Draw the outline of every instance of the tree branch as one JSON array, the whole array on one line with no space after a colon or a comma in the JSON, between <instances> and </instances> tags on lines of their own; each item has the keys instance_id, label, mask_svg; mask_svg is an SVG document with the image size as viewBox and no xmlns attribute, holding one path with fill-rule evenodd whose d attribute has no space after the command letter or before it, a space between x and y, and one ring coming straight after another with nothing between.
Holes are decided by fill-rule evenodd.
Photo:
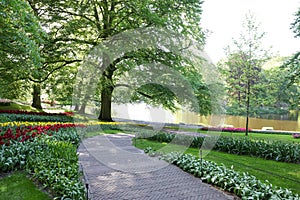
<instances>
[{"instance_id":1,"label":"tree branch","mask_svg":"<svg viewBox=\"0 0 300 200\"><path fill-rule=\"evenodd\" d=\"M141 95L150 99L153 99L153 96L151 96L140 91L136 90L133 90L136 92ZM117 84L113 87L126 87L131 89L133 88L129 85L125 84Z\"/></svg>"},{"instance_id":2,"label":"tree branch","mask_svg":"<svg viewBox=\"0 0 300 200\"><path fill-rule=\"evenodd\" d=\"M83 44L89 44L94 46L97 45L97 42L85 40L83 40L72 38L57 38L52 41L55 43L60 41L65 42L72 41L77 42Z\"/></svg>"},{"instance_id":3,"label":"tree branch","mask_svg":"<svg viewBox=\"0 0 300 200\"><path fill-rule=\"evenodd\" d=\"M50 76L52 74L56 71L62 68L67 65L71 64L75 62L80 62L83 60L73 60L69 61L61 61L65 63L63 64L62 65L51 70L43 79L39 80L35 80L33 77L29 76L28 77L29 80L35 83L41 83L47 80ZM52 63L56 63L54 60Z\"/></svg>"}]
</instances>

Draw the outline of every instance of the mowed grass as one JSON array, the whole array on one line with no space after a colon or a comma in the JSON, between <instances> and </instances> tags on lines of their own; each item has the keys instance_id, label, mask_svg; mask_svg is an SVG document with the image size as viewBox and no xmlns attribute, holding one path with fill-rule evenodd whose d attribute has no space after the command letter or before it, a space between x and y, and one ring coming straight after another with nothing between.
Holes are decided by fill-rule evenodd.
<instances>
[{"instance_id":1,"label":"mowed grass","mask_svg":"<svg viewBox=\"0 0 300 200\"><path fill-rule=\"evenodd\" d=\"M41 111L43 110L36 109L30 106L26 105L24 105L12 102L9 106L2 106L1 104L0 109L1 110L16 110L31 111Z\"/></svg>"},{"instance_id":2,"label":"mowed grass","mask_svg":"<svg viewBox=\"0 0 300 200\"><path fill-rule=\"evenodd\" d=\"M300 194L300 165L298 164L279 162L246 156L236 155L221 152L213 151L208 152L204 151L201 153L204 155L203 159L215 162L220 165L224 164L225 166L229 168L233 165L233 169L241 173L245 172L255 176L260 180L264 182L267 180L272 184L283 188L287 188L291 190L296 193ZM150 146L154 150L166 153L174 151L181 151L185 149L181 146L172 144L162 143L151 141L144 139L133 140L133 144L135 144L137 148L144 149ZM199 157L200 155L199 149L195 148L188 148L184 153L189 153Z\"/></svg>"},{"instance_id":3,"label":"mowed grass","mask_svg":"<svg viewBox=\"0 0 300 200\"><path fill-rule=\"evenodd\" d=\"M45 193L39 190L33 183L30 179L26 177L25 173L21 172L16 172L14 173L1 179L0 180L0 200L50 200L51 198Z\"/></svg>"}]
</instances>

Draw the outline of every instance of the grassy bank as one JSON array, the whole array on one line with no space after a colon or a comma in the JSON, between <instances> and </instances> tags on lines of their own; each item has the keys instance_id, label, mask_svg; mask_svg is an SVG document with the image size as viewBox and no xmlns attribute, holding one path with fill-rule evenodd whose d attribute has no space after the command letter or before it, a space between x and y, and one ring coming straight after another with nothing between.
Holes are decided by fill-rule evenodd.
<instances>
[{"instance_id":1,"label":"grassy bank","mask_svg":"<svg viewBox=\"0 0 300 200\"><path fill-rule=\"evenodd\" d=\"M219 152L213 151L209 151L211 152L203 152L204 155L208 153L204 158L206 160L213 161L219 164L224 164L225 166L230 168L232 166L237 171L242 172L240 173L246 172L257 177L259 179L263 181L267 180L274 185L290 189L296 193L300 194L300 177L299 164L295 164L279 162L267 160L245 156L235 155ZM138 139L135 143L138 148L143 149L150 146L155 150L159 150L164 147L168 146L168 148L164 148L164 153L175 151L182 148L180 146L150 141L143 139ZM185 153L190 153L198 157L199 157L199 149L193 148L188 148Z\"/></svg>"}]
</instances>

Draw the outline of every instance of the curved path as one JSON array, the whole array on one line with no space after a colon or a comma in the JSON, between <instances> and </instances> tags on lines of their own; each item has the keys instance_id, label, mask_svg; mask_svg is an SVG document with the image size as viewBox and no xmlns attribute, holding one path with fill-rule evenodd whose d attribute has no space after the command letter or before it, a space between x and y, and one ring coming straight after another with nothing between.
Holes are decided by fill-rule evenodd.
<instances>
[{"instance_id":1,"label":"curved path","mask_svg":"<svg viewBox=\"0 0 300 200\"><path fill-rule=\"evenodd\" d=\"M206 200L225 200L234 199L233 197L226 194L221 191L216 189L209 185L204 183L199 179L183 171L177 167L169 164L156 158L151 158L138 149L132 146L131 141L133 135L119 134L114 135L103 135L90 138L83 140L78 150L79 156L79 161L89 188L89 198L93 200L132 200L136 199L147 200L181 200L185 199Z\"/></svg>"}]
</instances>

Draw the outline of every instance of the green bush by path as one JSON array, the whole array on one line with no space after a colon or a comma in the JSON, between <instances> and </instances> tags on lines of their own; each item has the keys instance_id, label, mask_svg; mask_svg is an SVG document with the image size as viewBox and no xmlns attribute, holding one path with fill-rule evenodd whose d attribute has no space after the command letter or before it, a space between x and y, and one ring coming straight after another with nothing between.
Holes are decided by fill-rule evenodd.
<instances>
[{"instance_id":1,"label":"green bush by path","mask_svg":"<svg viewBox=\"0 0 300 200\"><path fill-rule=\"evenodd\" d=\"M213 150L225 152L233 154L242 155L248 155L272 160L285 162L300 163L300 143L283 143L276 141L258 140L254 140L245 137L241 138L219 136L221 137L193 137L191 140L191 136L170 134L152 131L144 131L137 134L137 138L146 138L150 140L169 143L171 142L180 145L186 145L197 148L200 148L204 142L210 146L209 144L213 142Z\"/></svg>"},{"instance_id":2,"label":"green bush by path","mask_svg":"<svg viewBox=\"0 0 300 200\"><path fill-rule=\"evenodd\" d=\"M0 171L8 171L20 169L26 169L35 179L40 181L45 187L52 191L57 198L69 198L79 200L84 199L85 194L84 187L80 180L78 161L78 156L76 150L80 139L74 128L67 128L54 134L53 136L43 135L34 138L30 141L18 142L20 141L11 141L10 146L2 145L0 151Z\"/></svg>"},{"instance_id":3,"label":"green bush by path","mask_svg":"<svg viewBox=\"0 0 300 200\"><path fill-rule=\"evenodd\" d=\"M247 173L240 174L237 172L224 166L220 166L213 162L208 161L199 159L192 155L188 154L183 154L183 155L173 152L162 156L161 159L176 165L185 171L189 172L195 176L201 178L205 182L215 185L227 191L235 194L241 197L246 200L251 199L267 200L272 199L284 199L299 200L300 198L298 194L293 194L290 190L274 187L271 184L263 183L255 177L250 175Z\"/></svg>"},{"instance_id":4,"label":"green bush by path","mask_svg":"<svg viewBox=\"0 0 300 200\"><path fill-rule=\"evenodd\" d=\"M228 168L233 167L236 171L243 172L247 172L252 175L256 176L258 179L263 181L267 180L274 185L279 186L283 188L288 188L300 195L300 177L299 164L279 162L258 158L242 155L237 155L214 151L203 151L204 159L209 161L213 161L220 165L224 164ZM145 149L149 147L156 152L160 152L165 154L174 151L181 151L182 147L178 145L157 142L144 139L138 139L137 141L133 140L133 144L137 147L141 149ZM198 148L189 148L184 152L191 154L195 156L200 157L200 153ZM168 146L168 148L165 147Z\"/></svg>"}]
</instances>

